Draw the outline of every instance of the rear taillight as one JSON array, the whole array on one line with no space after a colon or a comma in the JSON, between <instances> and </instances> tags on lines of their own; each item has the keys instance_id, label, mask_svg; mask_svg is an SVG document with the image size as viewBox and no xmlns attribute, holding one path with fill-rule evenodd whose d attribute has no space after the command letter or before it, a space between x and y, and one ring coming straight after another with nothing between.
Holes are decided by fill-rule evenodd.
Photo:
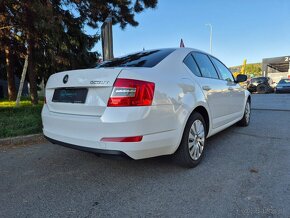
<instances>
[{"instance_id":1,"label":"rear taillight","mask_svg":"<svg viewBox=\"0 0 290 218\"><path fill-rule=\"evenodd\" d=\"M152 105L153 98L154 94L155 84L152 82L138 80L128 79L124 79L120 78L115 81L111 96L108 101L108 107L117 107L138 106L148 106Z\"/></svg>"}]
</instances>

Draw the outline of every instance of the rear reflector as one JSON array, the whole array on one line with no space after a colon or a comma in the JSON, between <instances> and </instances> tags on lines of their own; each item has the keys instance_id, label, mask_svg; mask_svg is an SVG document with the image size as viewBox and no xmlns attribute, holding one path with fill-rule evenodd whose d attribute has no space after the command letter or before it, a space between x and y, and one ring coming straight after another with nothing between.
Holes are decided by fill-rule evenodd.
<instances>
[{"instance_id":1,"label":"rear reflector","mask_svg":"<svg viewBox=\"0 0 290 218\"><path fill-rule=\"evenodd\" d=\"M152 105L153 98L154 94L155 84L152 82L138 80L128 79L124 79L120 78L115 81L111 96L108 101L108 107L117 107L138 106L148 106Z\"/></svg>"},{"instance_id":2,"label":"rear reflector","mask_svg":"<svg viewBox=\"0 0 290 218\"><path fill-rule=\"evenodd\" d=\"M140 142L142 140L143 136L135 136L131 137L118 137L102 138L101 141L106 142Z\"/></svg>"}]
</instances>

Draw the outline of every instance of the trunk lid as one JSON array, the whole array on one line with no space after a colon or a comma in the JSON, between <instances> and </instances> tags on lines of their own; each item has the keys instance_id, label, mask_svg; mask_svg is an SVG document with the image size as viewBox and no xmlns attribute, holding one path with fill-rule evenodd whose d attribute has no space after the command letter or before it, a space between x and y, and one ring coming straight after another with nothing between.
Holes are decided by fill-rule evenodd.
<instances>
[{"instance_id":1,"label":"trunk lid","mask_svg":"<svg viewBox=\"0 0 290 218\"><path fill-rule=\"evenodd\" d=\"M108 100L111 94L112 88L115 81L122 69L118 68L101 68L97 69L89 69L68 71L57 73L51 76L48 81L46 87L46 97L47 105L50 111L59 113L83 115L101 116L106 108Z\"/></svg>"}]
</instances>

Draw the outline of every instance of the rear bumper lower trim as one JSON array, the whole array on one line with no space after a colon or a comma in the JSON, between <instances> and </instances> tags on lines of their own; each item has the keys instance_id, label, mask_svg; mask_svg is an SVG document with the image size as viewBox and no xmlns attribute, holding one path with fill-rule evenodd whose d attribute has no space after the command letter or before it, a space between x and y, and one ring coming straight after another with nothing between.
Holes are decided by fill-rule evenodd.
<instances>
[{"instance_id":1,"label":"rear bumper lower trim","mask_svg":"<svg viewBox=\"0 0 290 218\"><path fill-rule=\"evenodd\" d=\"M45 138L50 142L54 144L55 144L70 148L87 152L95 153L99 154L114 155L122 156L126 156L128 157L125 153L120 151L114 150L110 150L98 149L94 148L86 147L81 146L67 143L56 140L48 137L44 135Z\"/></svg>"}]
</instances>

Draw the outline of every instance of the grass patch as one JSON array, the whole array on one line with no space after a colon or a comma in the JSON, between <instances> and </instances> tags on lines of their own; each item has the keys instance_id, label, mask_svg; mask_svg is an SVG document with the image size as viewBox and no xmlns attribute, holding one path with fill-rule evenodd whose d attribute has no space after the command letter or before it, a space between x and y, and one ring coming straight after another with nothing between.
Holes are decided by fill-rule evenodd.
<instances>
[{"instance_id":1,"label":"grass patch","mask_svg":"<svg viewBox=\"0 0 290 218\"><path fill-rule=\"evenodd\" d=\"M15 107L15 102L5 101L0 101L0 138L12 137L16 136L34 134L42 132L42 123L41 119L42 101L39 105L33 106L28 100L24 100L20 102L20 107Z\"/></svg>"},{"instance_id":2,"label":"grass patch","mask_svg":"<svg viewBox=\"0 0 290 218\"><path fill-rule=\"evenodd\" d=\"M10 101L6 99L2 99L4 100L0 100L0 108L5 107L14 107L16 106L16 102L14 101ZM20 106L34 106L31 104L31 100L28 98L22 98L22 100L20 102ZM43 102L43 98L40 98L39 100L39 104L41 104L42 106Z\"/></svg>"}]
</instances>

